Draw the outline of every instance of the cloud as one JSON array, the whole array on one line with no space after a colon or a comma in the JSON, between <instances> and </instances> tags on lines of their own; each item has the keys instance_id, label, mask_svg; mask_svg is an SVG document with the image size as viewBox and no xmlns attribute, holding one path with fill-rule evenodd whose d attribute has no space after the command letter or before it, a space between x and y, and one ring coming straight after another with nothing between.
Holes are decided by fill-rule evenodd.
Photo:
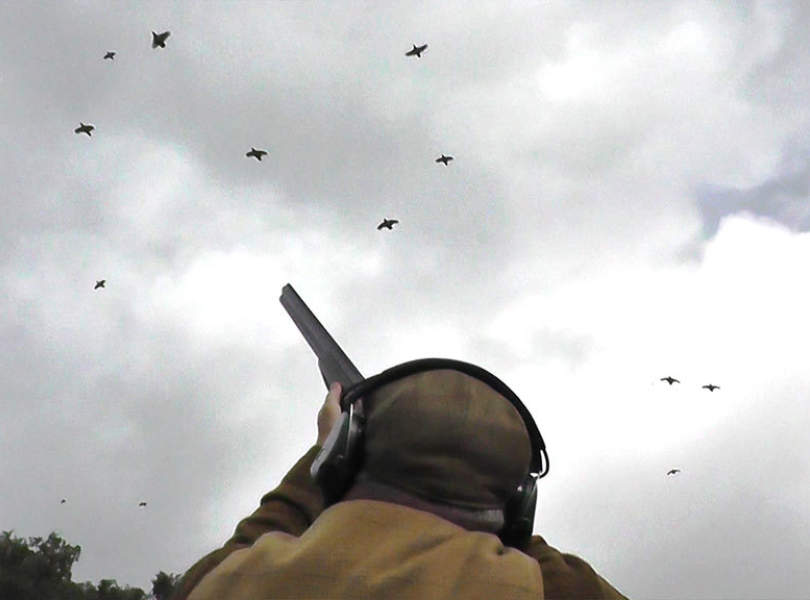
<instances>
[{"instance_id":1,"label":"cloud","mask_svg":"<svg viewBox=\"0 0 810 600\"><path fill-rule=\"evenodd\" d=\"M448 3L358 10L290 3L241 4L238 10L157 3L126 7L27 5L0 20L4 40L2 112L8 121L0 176L6 185L0 203L0 295L3 299L0 407L9 417L0 426L3 476L20 484L0 500L0 510L22 535L44 535L56 528L84 549L76 574L143 585L160 569L179 571L220 543L312 443L316 411L325 392L311 353L277 301L282 284L291 282L365 375L418 356L450 356L481 364L506 381L530 407L549 445L553 470L543 484L538 530L561 549L578 552L630 596L655 597L664 588L686 598L722 588L731 596L788 596L801 586L802 541L785 531L806 521L802 429L808 290L801 275L808 260L806 193L805 11L796 6L599 5L564 2L519 6ZM757 570L745 525L771 557L764 563L786 583ZM172 30L166 49L150 49L151 29ZM97 125L92 139L72 133L80 119ZM252 145L270 150L261 164L243 156ZM412 43L430 44L419 60L403 56ZM374 229L383 216L401 220L393 232ZM446 168L433 162L442 151L457 158ZM663 474L678 464L685 470L676 481ZM723 387L712 395L699 387L709 380ZM666 374L683 380L671 388L658 380Z\"/></svg>"},{"instance_id":2,"label":"cloud","mask_svg":"<svg viewBox=\"0 0 810 600\"><path fill-rule=\"evenodd\" d=\"M705 185L698 193L698 205L704 224L704 236L714 235L720 221L724 216L740 213L750 213L770 219L794 230L804 232L810 229L810 211L807 200L810 189L810 163L805 159L806 153L801 147L794 146L787 149L777 172L758 184L744 188L716 185Z\"/></svg>"}]
</instances>

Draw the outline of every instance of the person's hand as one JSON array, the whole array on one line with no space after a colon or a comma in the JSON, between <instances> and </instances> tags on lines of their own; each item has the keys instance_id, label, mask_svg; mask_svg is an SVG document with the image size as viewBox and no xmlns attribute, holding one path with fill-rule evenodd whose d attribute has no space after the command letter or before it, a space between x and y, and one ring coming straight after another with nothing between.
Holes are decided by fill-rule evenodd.
<instances>
[{"instance_id":1,"label":"person's hand","mask_svg":"<svg viewBox=\"0 0 810 600\"><path fill-rule=\"evenodd\" d=\"M339 419L342 412L339 401L342 391L341 383L333 382L323 404L318 413L317 420L318 430L317 445L322 447L327 437L335 424Z\"/></svg>"}]
</instances>

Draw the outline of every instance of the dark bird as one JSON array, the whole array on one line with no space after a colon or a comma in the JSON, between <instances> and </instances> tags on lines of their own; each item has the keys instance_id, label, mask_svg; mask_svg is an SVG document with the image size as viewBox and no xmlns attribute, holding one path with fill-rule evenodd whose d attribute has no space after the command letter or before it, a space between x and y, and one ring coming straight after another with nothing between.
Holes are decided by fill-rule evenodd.
<instances>
[{"instance_id":1,"label":"dark bird","mask_svg":"<svg viewBox=\"0 0 810 600\"><path fill-rule=\"evenodd\" d=\"M384 218L383 222L381 223L377 226L377 230L381 230L384 228L391 230L393 229L393 225L398 223L399 221L395 219L392 219Z\"/></svg>"},{"instance_id":2,"label":"dark bird","mask_svg":"<svg viewBox=\"0 0 810 600\"><path fill-rule=\"evenodd\" d=\"M80 121L80 126L73 131L77 134L85 132L88 136L92 136L91 132L94 128L94 126L90 124L85 124Z\"/></svg>"},{"instance_id":3,"label":"dark bird","mask_svg":"<svg viewBox=\"0 0 810 600\"><path fill-rule=\"evenodd\" d=\"M106 59L114 60L114 55L115 57L116 52L110 51L105 54L103 58Z\"/></svg>"},{"instance_id":4,"label":"dark bird","mask_svg":"<svg viewBox=\"0 0 810 600\"><path fill-rule=\"evenodd\" d=\"M420 46L413 45L413 48L404 55L408 56L416 56L418 59L421 55L421 54L429 45L425 44Z\"/></svg>"},{"instance_id":5,"label":"dark bird","mask_svg":"<svg viewBox=\"0 0 810 600\"><path fill-rule=\"evenodd\" d=\"M712 384L708 384L702 386L703 389L707 389L711 392L712 392L716 389L719 389L719 386Z\"/></svg>"},{"instance_id":6,"label":"dark bird","mask_svg":"<svg viewBox=\"0 0 810 600\"><path fill-rule=\"evenodd\" d=\"M434 161L438 163L441 162L446 166L448 165L449 161L453 160L453 157L442 154L442 155Z\"/></svg>"},{"instance_id":7,"label":"dark bird","mask_svg":"<svg viewBox=\"0 0 810 600\"><path fill-rule=\"evenodd\" d=\"M61 499L60 504L62 504L66 503L66 499L62 498L64 499Z\"/></svg>"},{"instance_id":8,"label":"dark bird","mask_svg":"<svg viewBox=\"0 0 810 600\"><path fill-rule=\"evenodd\" d=\"M141 501L138 506L140 507L144 507L147 506L147 503L143 501Z\"/></svg>"},{"instance_id":9,"label":"dark bird","mask_svg":"<svg viewBox=\"0 0 810 600\"><path fill-rule=\"evenodd\" d=\"M100 288L104 288L106 280L102 279L104 280L98 280L95 285L94 290Z\"/></svg>"},{"instance_id":10,"label":"dark bird","mask_svg":"<svg viewBox=\"0 0 810 600\"><path fill-rule=\"evenodd\" d=\"M667 472L667 474L668 476L677 474L678 473L682 471L679 469L671 469L671 470Z\"/></svg>"},{"instance_id":11,"label":"dark bird","mask_svg":"<svg viewBox=\"0 0 810 600\"><path fill-rule=\"evenodd\" d=\"M670 376L668 376L660 379L661 381L665 381L669 383L670 387L673 383L680 383L680 381Z\"/></svg>"},{"instance_id":12,"label":"dark bird","mask_svg":"<svg viewBox=\"0 0 810 600\"><path fill-rule=\"evenodd\" d=\"M261 161L263 156L267 154L267 152L263 150L258 150L252 147L251 146L251 151L247 153L246 154L247 157L254 157L259 161Z\"/></svg>"},{"instance_id":13,"label":"dark bird","mask_svg":"<svg viewBox=\"0 0 810 600\"><path fill-rule=\"evenodd\" d=\"M158 47L165 48L165 43L166 39L170 36L170 32L168 31L158 34L153 31L152 32L153 39L152 44L152 48L156 48Z\"/></svg>"}]
</instances>

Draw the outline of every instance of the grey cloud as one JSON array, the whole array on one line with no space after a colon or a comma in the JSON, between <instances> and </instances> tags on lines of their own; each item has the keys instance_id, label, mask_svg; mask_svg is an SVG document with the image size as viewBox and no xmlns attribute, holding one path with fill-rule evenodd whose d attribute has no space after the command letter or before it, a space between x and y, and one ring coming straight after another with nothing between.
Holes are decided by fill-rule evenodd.
<instances>
[{"instance_id":1,"label":"grey cloud","mask_svg":"<svg viewBox=\"0 0 810 600\"><path fill-rule=\"evenodd\" d=\"M690 209L677 196L696 170L680 171L678 150L663 143L644 161L660 121L688 121L689 110L667 112L685 92L678 83L654 89L671 71L631 73L597 99L622 101L597 112L588 101L551 109L534 86L540 67L576 54L571 27L589 28L602 48L634 51L691 18L739 46L751 36L774 32L781 50L748 80L745 65L717 85L734 97L739 76L775 116L785 100L795 111L783 126L801 139L801 46L792 54L789 41L804 31L804 16L786 12L787 28L733 27L751 17L751 5L699 10L683 3L665 11L645 1L616 6L561 2L542 6L444 3L350 7L318 3L164 4L21 4L0 8L3 40L0 109L4 116L0 237L0 278L2 354L0 408L11 417L0 422L0 453L20 459L0 462L0 476L21 484L0 499L2 514L20 535L46 535L53 528L84 547L78 577L112 577L141 586L160 569L178 571L228 537L238 518L214 503L231 491L264 488L244 503L251 508L307 447L323 388L309 349L261 323L252 338L237 330L206 338L183 309L205 299L181 298L179 308L162 304L155 290L170 287L207 257L239 249L252 256L273 257L292 239L303 256L288 265L322 264L323 273L284 272L366 375L407 359L401 340L413 332L426 332L407 349L430 355L446 328L461 334L462 357L501 374L521 357L510 345L479 333L509 301L636 257L635 249ZM664 583L687 595L735 576L732 554L704 536L713 522L740 547L745 540L735 529L742 518L765 514L776 532L805 517L782 520L748 479L741 489L724 490L678 535L661 535L640 550L632 543L650 533L641 525L628 528L640 500L626 494L610 506L604 546L594 541L595 517L583 518L583 557L606 569L631 596L654 596ZM797 144L777 173L759 185L738 189L709 184L696 193L709 235L721 217L744 207L804 231L807 165ZM593 356L593 339L542 328L528 342L529 353L577 369ZM800 556L800 541L786 534L782 548L764 525L752 529L774 556ZM575 486L560 501L600 500L617 485L601 479L602 487ZM697 538L706 550L699 561L668 556ZM380 256L380 272L368 276L357 267L367 252ZM172 30L166 49L151 49L151 30ZM403 56L412 43L430 44L419 61ZM97 126L92 139L72 133L80 120ZM270 150L261 164L243 155L252 145ZM382 216L401 220L393 232L375 231ZM805 581L788 558L784 576L794 585ZM648 506L647 524L676 505ZM721 520L742 496L752 507ZM457 158L446 168L433 162L442 151ZM775 470L773 485L790 485L791 475ZM770 573L749 589L767 595ZM699 574L695 584L678 580L678 572ZM67 511L55 512L53 503L65 495ZM94 293L92 283L106 277L108 288ZM320 292L320 276L337 283ZM271 296L267 313L283 310ZM101 59L107 50L117 51L115 62ZM266 461L266 480L253 477Z\"/></svg>"},{"instance_id":2,"label":"grey cloud","mask_svg":"<svg viewBox=\"0 0 810 600\"><path fill-rule=\"evenodd\" d=\"M469 343L470 352L475 355L485 356L494 363L500 363L506 365L515 365L524 362L526 356L530 356L532 361L543 365L555 361L560 361L573 371L585 362L590 354L594 341L585 336L581 336L565 330L553 330L544 328L533 333L526 349L519 353L510 345L478 335L475 331L471 332L471 339ZM526 323L526 329L532 329L532 323Z\"/></svg>"},{"instance_id":3,"label":"grey cloud","mask_svg":"<svg viewBox=\"0 0 810 600\"><path fill-rule=\"evenodd\" d=\"M808 205L808 192L810 192L810 162L807 158L806 145L792 145L785 151L777 173L758 184L744 188L708 184L701 186L696 193L698 209L703 220L703 233L706 238L712 237L717 230L720 221L724 216L739 213L749 213L775 221L794 231L803 232L810 229L810 205Z\"/></svg>"}]
</instances>

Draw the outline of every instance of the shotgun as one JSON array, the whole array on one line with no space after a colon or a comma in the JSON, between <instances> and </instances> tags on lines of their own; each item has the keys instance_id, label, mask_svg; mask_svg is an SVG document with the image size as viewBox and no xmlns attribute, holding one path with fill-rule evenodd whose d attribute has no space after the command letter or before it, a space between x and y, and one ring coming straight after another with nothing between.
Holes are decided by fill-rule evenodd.
<instances>
[{"instance_id":1,"label":"shotgun","mask_svg":"<svg viewBox=\"0 0 810 600\"><path fill-rule=\"evenodd\" d=\"M359 371L289 283L283 287L279 300L317 357L318 366L327 388L336 380L340 383L344 391L364 378Z\"/></svg>"}]
</instances>

